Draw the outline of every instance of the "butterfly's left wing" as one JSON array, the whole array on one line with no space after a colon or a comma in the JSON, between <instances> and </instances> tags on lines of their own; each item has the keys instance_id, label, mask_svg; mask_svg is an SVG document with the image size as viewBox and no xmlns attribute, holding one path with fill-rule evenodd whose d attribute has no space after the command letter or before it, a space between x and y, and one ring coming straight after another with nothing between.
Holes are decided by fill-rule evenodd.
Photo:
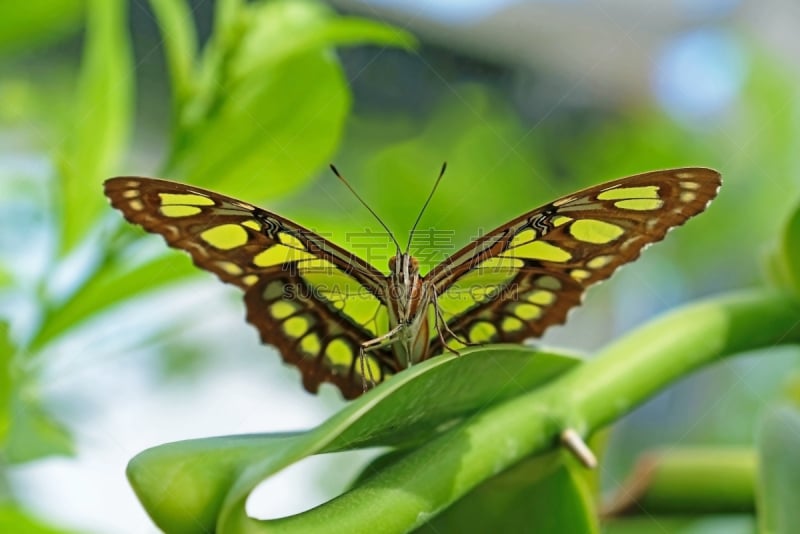
<instances>
[{"instance_id":1,"label":"butterfly's left wing","mask_svg":"<svg viewBox=\"0 0 800 534\"><path fill-rule=\"evenodd\" d=\"M378 347L362 360L358 357L360 344L378 336L388 328L388 316L385 304L385 276L369 264L313 232L285 218L230 197L188 185L150 178L120 177L105 181L105 192L114 207L122 211L125 218L151 232L161 234L170 246L188 251L197 266L214 273L221 279L244 289L248 320L259 330L262 340L277 347L285 361L300 368L306 390L316 392L320 382L331 382L338 386L347 399L362 394L365 382L379 382L399 369L390 351Z\"/></svg>"},{"instance_id":2,"label":"butterfly's left wing","mask_svg":"<svg viewBox=\"0 0 800 534\"><path fill-rule=\"evenodd\" d=\"M470 343L515 342L540 335L550 326L563 323L570 308L579 304L586 287L607 278L621 265L636 259L646 245L663 239L670 228L680 225L703 210L715 196L721 183L719 172L703 168L686 168L651 172L625 178L582 190L525 214L498 228L465 247L432 270L426 278L438 297L438 306L447 326L444 333ZM430 355L436 355L444 348L437 336L431 340ZM456 348L464 345L456 341L448 342L449 346Z\"/></svg>"}]
</instances>

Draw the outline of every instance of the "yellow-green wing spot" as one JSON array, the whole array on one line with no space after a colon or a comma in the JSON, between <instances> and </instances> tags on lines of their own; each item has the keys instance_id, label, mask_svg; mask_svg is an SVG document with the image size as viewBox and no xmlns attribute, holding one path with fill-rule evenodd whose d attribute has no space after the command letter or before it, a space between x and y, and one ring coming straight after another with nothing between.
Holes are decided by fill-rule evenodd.
<instances>
[{"instance_id":1,"label":"yellow-green wing spot","mask_svg":"<svg viewBox=\"0 0 800 534\"><path fill-rule=\"evenodd\" d=\"M212 227L200 233L200 238L207 244L219 250L231 250L245 245L248 241L248 235L244 228L238 224L224 224Z\"/></svg>"},{"instance_id":2,"label":"yellow-green wing spot","mask_svg":"<svg viewBox=\"0 0 800 534\"><path fill-rule=\"evenodd\" d=\"M537 233L534 229L528 228L519 233L514 237L509 246L500 256L506 258L516 258L523 259L540 260L563 263L571 260L571 253L555 244L537 239Z\"/></svg>"},{"instance_id":3,"label":"yellow-green wing spot","mask_svg":"<svg viewBox=\"0 0 800 534\"><path fill-rule=\"evenodd\" d=\"M604 200L643 199L659 199L659 185L649 185L647 186L638 186L630 187L620 186L602 191L596 195L597 199Z\"/></svg>"},{"instance_id":4,"label":"yellow-green wing spot","mask_svg":"<svg viewBox=\"0 0 800 534\"><path fill-rule=\"evenodd\" d=\"M659 195L659 186L655 185L650 186L628 187L618 187L600 192L596 197L601 200L614 200L613 206L624 210L645 211L650 211L659 209L664 206L664 202Z\"/></svg>"},{"instance_id":5,"label":"yellow-green wing spot","mask_svg":"<svg viewBox=\"0 0 800 534\"><path fill-rule=\"evenodd\" d=\"M569 228L570 234L576 239L583 242L594 244L604 244L612 242L622 236L625 232L624 228L614 224L598 220L588 219L581 219L573 222Z\"/></svg>"},{"instance_id":6,"label":"yellow-green wing spot","mask_svg":"<svg viewBox=\"0 0 800 534\"><path fill-rule=\"evenodd\" d=\"M196 206L211 206L215 205L215 201L208 196L195 193L159 193L158 195L161 200L161 206L173 205Z\"/></svg>"}]
</instances>

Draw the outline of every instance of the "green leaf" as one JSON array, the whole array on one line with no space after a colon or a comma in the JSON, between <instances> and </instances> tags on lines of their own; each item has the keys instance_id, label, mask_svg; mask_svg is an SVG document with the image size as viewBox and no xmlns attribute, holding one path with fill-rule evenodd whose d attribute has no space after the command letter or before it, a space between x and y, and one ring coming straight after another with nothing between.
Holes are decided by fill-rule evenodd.
<instances>
[{"instance_id":1,"label":"green leaf","mask_svg":"<svg viewBox=\"0 0 800 534\"><path fill-rule=\"evenodd\" d=\"M189 532L199 528L224 531L222 524L235 530L234 524L244 521L254 528L260 523L246 518L240 508L249 493L260 481L308 455L382 445L410 445L443 434L470 415L550 380L577 364L579 360L563 355L534 351L515 346L482 348L457 356L443 355L408 370L350 404L338 414L317 428L305 433L241 436L194 440L164 445L145 451L132 460L128 469L128 476L138 496L157 525L168 532Z\"/></svg>"},{"instance_id":2,"label":"green leaf","mask_svg":"<svg viewBox=\"0 0 800 534\"><path fill-rule=\"evenodd\" d=\"M0 503L0 532L19 534L67 534L69 531L49 525L39 519L32 516L27 512L13 504L9 503Z\"/></svg>"},{"instance_id":3,"label":"green leaf","mask_svg":"<svg viewBox=\"0 0 800 534\"><path fill-rule=\"evenodd\" d=\"M85 8L86 0L35 0L24 2L0 2L0 52L13 52L23 48L38 47L49 44L77 30Z\"/></svg>"},{"instance_id":4,"label":"green leaf","mask_svg":"<svg viewBox=\"0 0 800 534\"><path fill-rule=\"evenodd\" d=\"M23 463L54 455L74 455L74 450L72 438L67 429L46 411L37 398L26 393L23 387L18 386L12 394L11 407L11 423L5 449L5 458L10 463Z\"/></svg>"},{"instance_id":5,"label":"green leaf","mask_svg":"<svg viewBox=\"0 0 800 534\"><path fill-rule=\"evenodd\" d=\"M495 477L490 478L435 518L416 530L415 533L468 532L523 532L533 534L558 534L569 532L592 534L599 532L593 494L586 477L586 468L556 453L530 458Z\"/></svg>"},{"instance_id":6,"label":"green leaf","mask_svg":"<svg viewBox=\"0 0 800 534\"><path fill-rule=\"evenodd\" d=\"M409 33L385 24L362 18L334 16L329 9L316 2L291 0L266 3L251 7L248 19L248 30L240 44L231 66L232 83L239 84L254 73L258 73L295 55L313 51L326 53L329 47L365 44L400 47L411 50L416 44L416 40Z\"/></svg>"},{"instance_id":7,"label":"green leaf","mask_svg":"<svg viewBox=\"0 0 800 534\"><path fill-rule=\"evenodd\" d=\"M169 166L193 182L211 187L222 185L233 194L255 199L284 194L309 180L315 171L330 159L339 144L351 103L351 96L341 66L332 51L332 46L369 42L385 45L410 46L413 40L407 33L361 19L341 19L319 3L304 1L280 1L243 5L230 4L223 12L226 22L219 25L203 56L197 93L180 118L178 142Z\"/></svg>"},{"instance_id":8,"label":"green leaf","mask_svg":"<svg viewBox=\"0 0 800 534\"><path fill-rule=\"evenodd\" d=\"M794 533L800 523L800 509L797 505L798 488L800 488L800 427L800 412L794 407L785 405L773 407L764 416L758 437L759 463L760 468L757 499L758 520L760 532L773 534Z\"/></svg>"},{"instance_id":9,"label":"green leaf","mask_svg":"<svg viewBox=\"0 0 800 534\"><path fill-rule=\"evenodd\" d=\"M341 68L335 58L316 51L296 56L248 78L221 103L218 111L188 142L189 149L180 169L181 174L194 183L214 188L222 184L231 194L256 199L285 194L310 179L316 169L329 160L339 143L350 106L350 97Z\"/></svg>"},{"instance_id":10,"label":"green leaf","mask_svg":"<svg viewBox=\"0 0 800 534\"><path fill-rule=\"evenodd\" d=\"M59 153L58 168L61 181L61 195L55 197L63 213L61 252L67 252L84 236L106 204L102 195L98 193L103 180L113 174L126 147L131 120L134 80L126 17L127 2L120 0L91 0L89 4L86 39L77 96L70 130L64 134L68 140Z\"/></svg>"}]
</instances>

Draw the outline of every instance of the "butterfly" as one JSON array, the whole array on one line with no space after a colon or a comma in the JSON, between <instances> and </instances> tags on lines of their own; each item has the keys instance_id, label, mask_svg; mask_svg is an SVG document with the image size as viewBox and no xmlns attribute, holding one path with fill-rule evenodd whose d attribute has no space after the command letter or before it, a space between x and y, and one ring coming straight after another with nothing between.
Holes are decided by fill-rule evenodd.
<instances>
[{"instance_id":1,"label":"butterfly","mask_svg":"<svg viewBox=\"0 0 800 534\"><path fill-rule=\"evenodd\" d=\"M587 287L610 276L621 265L635 260L646 245L663 239L668 231L704 210L722 185L719 172L705 168L683 168L642 173L583 189L528 212L479 237L423 275L417 260L389 234L397 250L388 260L388 276L364 260L297 223L246 202L186 184L141 177L116 177L105 181L105 195L127 220L163 237L170 246L187 251L196 265L243 289L248 321L256 327L263 342L276 346L285 362L299 367L305 389L314 394L322 382L334 383L348 400L406 368L448 350L453 352L471 345L504 342L519 342L541 335L549 326L564 323L569 309L579 304Z\"/></svg>"}]
</instances>

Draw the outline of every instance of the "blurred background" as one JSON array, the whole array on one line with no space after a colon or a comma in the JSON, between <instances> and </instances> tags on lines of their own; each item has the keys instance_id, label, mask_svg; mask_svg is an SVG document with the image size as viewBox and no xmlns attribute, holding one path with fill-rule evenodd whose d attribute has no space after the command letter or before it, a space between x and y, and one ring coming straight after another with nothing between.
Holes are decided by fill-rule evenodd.
<instances>
[{"instance_id":1,"label":"blurred background","mask_svg":"<svg viewBox=\"0 0 800 534\"><path fill-rule=\"evenodd\" d=\"M260 344L255 330L245 323L240 292L195 269L183 254L166 248L161 239L125 226L102 198L102 179L121 174L159 176L206 186L276 211L360 253L356 237L381 228L326 169L332 161L397 235L405 236L444 160L449 169L419 228L448 233L437 245L432 263L507 220L561 194L617 177L666 167L705 166L721 170L725 185L711 208L589 294L585 304L538 343L592 352L657 314L694 298L769 283L767 257L800 190L800 5L789 0L773 0L768 7L754 0L564 1L469 0L432 2L391 0L314 2L30 0L0 5L0 394L0 512L36 532L155 532L124 478L125 464L138 451L164 442L211 435L305 429L321 422L344 404L332 386L313 396L303 391L297 370L284 366L274 349ZM759 413L780 391L787 372L800 361L798 350L782 349L767 357L744 357L703 371L670 388L615 425L603 470L604 490L618 488L638 453L656 445L751 444ZM269 518L309 508L342 490L371 454L367 452L308 460L280 475L251 497L252 512ZM750 532L751 517L692 521L685 532Z\"/></svg>"}]
</instances>

